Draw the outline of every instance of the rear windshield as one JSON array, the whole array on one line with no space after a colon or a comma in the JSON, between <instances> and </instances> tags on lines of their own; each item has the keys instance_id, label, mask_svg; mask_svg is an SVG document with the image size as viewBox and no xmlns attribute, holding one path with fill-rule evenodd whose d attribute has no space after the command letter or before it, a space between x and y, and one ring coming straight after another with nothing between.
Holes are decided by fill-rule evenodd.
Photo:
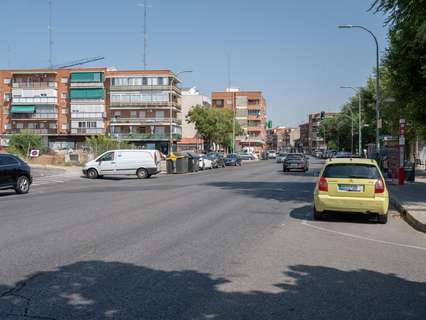
<instances>
[{"instance_id":1,"label":"rear windshield","mask_svg":"<svg viewBox=\"0 0 426 320\"><path fill-rule=\"evenodd\" d=\"M378 179L381 177L379 172L376 167L371 165L357 164L333 164L327 166L324 171L323 176L327 178L343 178L374 179Z\"/></svg>"}]
</instances>

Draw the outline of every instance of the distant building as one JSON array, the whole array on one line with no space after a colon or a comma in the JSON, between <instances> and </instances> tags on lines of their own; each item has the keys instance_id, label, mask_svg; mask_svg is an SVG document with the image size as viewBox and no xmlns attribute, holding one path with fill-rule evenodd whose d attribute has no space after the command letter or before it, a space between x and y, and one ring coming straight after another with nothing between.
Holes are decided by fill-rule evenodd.
<instances>
[{"instance_id":1,"label":"distant building","mask_svg":"<svg viewBox=\"0 0 426 320\"><path fill-rule=\"evenodd\" d=\"M27 129L42 136L51 149L77 148L83 144L86 137L94 134L109 135L116 139L131 142L139 147L156 148L167 154L170 142L175 146L182 134L179 80L171 70L121 70L102 68L76 68L65 69L9 70L0 70L0 141L6 142L11 134Z\"/></svg>"},{"instance_id":2,"label":"distant building","mask_svg":"<svg viewBox=\"0 0 426 320\"><path fill-rule=\"evenodd\" d=\"M198 105L210 107L211 105L211 101L209 97L202 95L197 91L195 87L187 89L183 89L181 95L182 119L182 140L178 144L178 150L187 150L202 151L204 143L201 137L198 136L194 123L190 123L185 119L191 109L193 107Z\"/></svg>"},{"instance_id":3,"label":"distant building","mask_svg":"<svg viewBox=\"0 0 426 320\"><path fill-rule=\"evenodd\" d=\"M268 140L267 138L268 144L268 150L282 150L284 149L285 141L285 133L287 129L286 127L277 127L272 129L268 129Z\"/></svg>"},{"instance_id":4,"label":"distant building","mask_svg":"<svg viewBox=\"0 0 426 320\"><path fill-rule=\"evenodd\" d=\"M298 143L298 147L300 151L303 151L308 152L309 146L309 122L299 125L299 127L300 137Z\"/></svg>"},{"instance_id":5,"label":"distant building","mask_svg":"<svg viewBox=\"0 0 426 320\"><path fill-rule=\"evenodd\" d=\"M236 152L246 147L249 147L259 154L266 149L266 141L267 137L266 128L266 112L267 110L266 101L261 91L239 91L239 89L228 89L224 92L212 92L212 108L228 108L234 110L236 119L244 131L244 134L236 137Z\"/></svg>"},{"instance_id":6,"label":"distant building","mask_svg":"<svg viewBox=\"0 0 426 320\"><path fill-rule=\"evenodd\" d=\"M317 150L323 150L327 149L326 142L323 135L320 131L321 123L321 113L310 113L309 116L309 131L308 138L309 136L308 147L308 152L311 153ZM325 119L334 117L339 113L331 112L326 112L325 115Z\"/></svg>"}]
</instances>

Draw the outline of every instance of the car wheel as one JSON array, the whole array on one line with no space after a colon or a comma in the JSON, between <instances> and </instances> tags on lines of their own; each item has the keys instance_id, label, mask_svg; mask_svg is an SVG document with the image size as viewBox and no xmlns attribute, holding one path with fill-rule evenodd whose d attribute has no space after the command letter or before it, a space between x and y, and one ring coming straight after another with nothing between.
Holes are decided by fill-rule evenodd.
<instances>
[{"instance_id":1,"label":"car wheel","mask_svg":"<svg viewBox=\"0 0 426 320\"><path fill-rule=\"evenodd\" d=\"M141 168L137 170L136 174L139 179L143 179L148 178L149 175L146 169L142 168Z\"/></svg>"},{"instance_id":2,"label":"car wheel","mask_svg":"<svg viewBox=\"0 0 426 320\"><path fill-rule=\"evenodd\" d=\"M388 215L387 213L383 215L378 215L378 222L381 224L386 224L388 221Z\"/></svg>"},{"instance_id":3,"label":"car wheel","mask_svg":"<svg viewBox=\"0 0 426 320\"><path fill-rule=\"evenodd\" d=\"M18 177L16 186L15 191L19 194L25 194L29 192L30 186L30 181L28 177L24 176L19 176L21 177Z\"/></svg>"},{"instance_id":4,"label":"car wheel","mask_svg":"<svg viewBox=\"0 0 426 320\"><path fill-rule=\"evenodd\" d=\"M323 217L322 213L316 210L315 206L314 205L313 212L314 220L322 220L323 218Z\"/></svg>"},{"instance_id":5,"label":"car wheel","mask_svg":"<svg viewBox=\"0 0 426 320\"><path fill-rule=\"evenodd\" d=\"M91 168L91 170L90 168L87 172L87 177L90 179L94 179L98 178L98 173L96 169Z\"/></svg>"}]
</instances>

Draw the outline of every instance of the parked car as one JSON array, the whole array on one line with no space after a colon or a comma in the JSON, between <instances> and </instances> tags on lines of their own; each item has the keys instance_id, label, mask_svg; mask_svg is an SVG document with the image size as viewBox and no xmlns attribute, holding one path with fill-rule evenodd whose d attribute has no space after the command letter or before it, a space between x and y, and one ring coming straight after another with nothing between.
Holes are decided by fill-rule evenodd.
<instances>
[{"instance_id":1,"label":"parked car","mask_svg":"<svg viewBox=\"0 0 426 320\"><path fill-rule=\"evenodd\" d=\"M299 153L289 153L283 162L283 171L285 172L289 171L294 170L304 171L305 172L309 170L309 164L308 160L303 154Z\"/></svg>"},{"instance_id":2,"label":"parked car","mask_svg":"<svg viewBox=\"0 0 426 320\"><path fill-rule=\"evenodd\" d=\"M29 166L22 159L17 156L9 154L0 154L0 190L9 189L13 189L19 194L24 194L29 192L32 181L31 170Z\"/></svg>"},{"instance_id":3,"label":"parked car","mask_svg":"<svg viewBox=\"0 0 426 320\"><path fill-rule=\"evenodd\" d=\"M349 152L338 152L336 153L331 157L336 158L352 158L355 156L353 155Z\"/></svg>"},{"instance_id":4,"label":"parked car","mask_svg":"<svg viewBox=\"0 0 426 320\"><path fill-rule=\"evenodd\" d=\"M225 161L223 155L223 154L216 152L211 152L207 154L208 160L209 158L212 162L212 167L214 168L218 168L222 167L223 169L226 165L225 166Z\"/></svg>"},{"instance_id":5,"label":"parked car","mask_svg":"<svg viewBox=\"0 0 426 320\"><path fill-rule=\"evenodd\" d=\"M280 154L279 152L276 158L276 162L279 163L283 163L283 162L287 155L288 154L284 152L280 152Z\"/></svg>"},{"instance_id":6,"label":"parked car","mask_svg":"<svg viewBox=\"0 0 426 320\"><path fill-rule=\"evenodd\" d=\"M200 170L212 169L212 160L211 160L205 155L200 155L199 160L199 166Z\"/></svg>"},{"instance_id":7,"label":"parked car","mask_svg":"<svg viewBox=\"0 0 426 320\"><path fill-rule=\"evenodd\" d=\"M277 155L275 150L269 150L268 149L267 154L268 159L275 159Z\"/></svg>"},{"instance_id":8,"label":"parked car","mask_svg":"<svg viewBox=\"0 0 426 320\"><path fill-rule=\"evenodd\" d=\"M240 153L239 155L241 160L246 161L256 160L256 158L253 154L245 153Z\"/></svg>"},{"instance_id":9,"label":"parked car","mask_svg":"<svg viewBox=\"0 0 426 320\"><path fill-rule=\"evenodd\" d=\"M314 219L321 219L324 212L328 211L337 212L342 212L361 213L368 214L373 213L377 215L379 223L387 223L388 218L389 196L385 181L381 172L375 160L365 159L335 159L328 159L320 173L320 177L314 192Z\"/></svg>"},{"instance_id":10,"label":"parked car","mask_svg":"<svg viewBox=\"0 0 426 320\"><path fill-rule=\"evenodd\" d=\"M95 159L86 163L83 169L83 174L89 178L93 179L107 175L136 175L139 179L147 178L160 172L160 162L161 156L159 150L128 150L125 149L121 150L111 150L104 153Z\"/></svg>"},{"instance_id":11,"label":"parked car","mask_svg":"<svg viewBox=\"0 0 426 320\"><path fill-rule=\"evenodd\" d=\"M225 158L225 164L228 166L241 166L242 163L241 158L238 154L228 154Z\"/></svg>"}]
</instances>

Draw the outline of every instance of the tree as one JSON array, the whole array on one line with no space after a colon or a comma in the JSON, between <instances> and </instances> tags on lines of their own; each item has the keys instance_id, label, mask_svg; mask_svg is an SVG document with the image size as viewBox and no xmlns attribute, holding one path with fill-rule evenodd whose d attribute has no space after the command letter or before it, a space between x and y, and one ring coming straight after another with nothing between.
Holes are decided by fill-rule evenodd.
<instances>
[{"instance_id":1,"label":"tree","mask_svg":"<svg viewBox=\"0 0 426 320\"><path fill-rule=\"evenodd\" d=\"M119 149L129 149L133 148L133 145L132 145L127 142L119 142L108 137L103 135L95 135L87 137L86 138L85 142L95 156L97 156L109 150L121 148Z\"/></svg>"},{"instance_id":2,"label":"tree","mask_svg":"<svg viewBox=\"0 0 426 320\"><path fill-rule=\"evenodd\" d=\"M393 109L395 117L403 116L407 121L408 135L411 129L416 131L424 136L426 136L426 48L426 4L424 0L374 0L372 8L377 13L384 13L388 15L386 22L389 27L388 38L389 36L389 44L384 61L385 66L389 69L389 84L395 99Z\"/></svg>"},{"instance_id":3,"label":"tree","mask_svg":"<svg viewBox=\"0 0 426 320\"><path fill-rule=\"evenodd\" d=\"M194 123L196 129L205 141L209 149L210 149L213 143L219 144L225 147L230 147L232 141L233 123L233 112L229 109L217 109L199 105L192 107L185 119L190 123ZM235 123L235 131L236 135L241 134L241 128L237 120Z\"/></svg>"},{"instance_id":4,"label":"tree","mask_svg":"<svg viewBox=\"0 0 426 320\"><path fill-rule=\"evenodd\" d=\"M7 148L8 152L12 153L17 154L25 158L29 157L29 154L32 149L37 149L43 151L47 150L47 146L43 142L42 137L30 130L24 129L26 130L21 130L21 132L17 134L13 134L10 139L9 143L9 147Z\"/></svg>"}]
</instances>

